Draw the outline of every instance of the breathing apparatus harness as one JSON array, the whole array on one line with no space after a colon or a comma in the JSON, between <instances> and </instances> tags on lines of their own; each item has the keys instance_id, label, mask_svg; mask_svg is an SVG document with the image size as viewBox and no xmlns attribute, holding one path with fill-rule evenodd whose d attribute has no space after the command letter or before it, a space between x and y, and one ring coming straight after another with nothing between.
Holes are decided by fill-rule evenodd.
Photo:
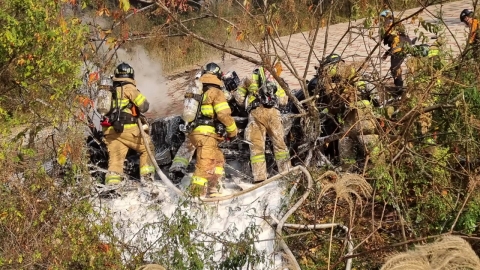
<instances>
[{"instance_id":1,"label":"breathing apparatus harness","mask_svg":"<svg viewBox=\"0 0 480 270\"><path fill-rule=\"evenodd\" d=\"M134 83L128 82L114 82L112 89L112 103L115 102L115 107L112 106L112 108L109 113L106 114L105 118L100 124L105 127L113 126L115 132L120 133L124 132L124 125L137 123L138 115L138 110L136 106L131 101L126 105L120 108L120 100L123 96L124 91L123 86ZM120 86L121 88L121 93L120 98L117 94L116 88ZM131 109L132 113L123 112L124 109Z\"/></svg>"},{"instance_id":2,"label":"breathing apparatus harness","mask_svg":"<svg viewBox=\"0 0 480 270\"><path fill-rule=\"evenodd\" d=\"M257 108L261 105L266 108L271 108L276 106L278 99L276 95L277 87L275 83L271 82L267 82L264 74L262 74L262 71L258 70L258 78L257 82L259 87L258 88L258 92L254 94L255 99L251 103L249 106L246 106L248 113Z\"/></svg>"},{"instance_id":3,"label":"breathing apparatus harness","mask_svg":"<svg viewBox=\"0 0 480 270\"><path fill-rule=\"evenodd\" d=\"M226 127L219 121L214 118L210 118L203 115L201 111L202 104L204 97L205 93L212 87L220 88L220 86L212 84L207 84L203 83L203 93L201 94L187 93L183 96L186 98L192 98L199 102L199 106L198 106L195 119L186 127L186 132L189 133L197 127L202 125L214 127L217 134L222 137L226 137Z\"/></svg>"}]
</instances>

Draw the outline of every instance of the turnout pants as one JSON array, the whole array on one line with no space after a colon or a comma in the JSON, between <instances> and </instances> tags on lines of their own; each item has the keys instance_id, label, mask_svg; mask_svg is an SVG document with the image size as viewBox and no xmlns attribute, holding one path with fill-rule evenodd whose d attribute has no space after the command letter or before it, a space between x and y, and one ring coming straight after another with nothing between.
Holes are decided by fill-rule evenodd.
<instances>
[{"instance_id":1,"label":"turnout pants","mask_svg":"<svg viewBox=\"0 0 480 270\"><path fill-rule=\"evenodd\" d=\"M255 183L267 180L267 171L265 155L265 148L266 134L268 134L273 144L274 152L274 156L280 173L287 171L290 167L289 152L284 140L284 133L280 112L274 108L265 108L261 106L250 112L248 125L245 131L245 139L249 141L254 145L250 145L250 159Z\"/></svg>"},{"instance_id":2,"label":"turnout pants","mask_svg":"<svg viewBox=\"0 0 480 270\"><path fill-rule=\"evenodd\" d=\"M224 156L217 144L219 141L213 133L212 136L194 133L189 136L192 144L196 149L196 161L195 170L192 179L192 184L200 186L207 186L206 195L218 193L218 187L220 179L224 176ZM200 194L197 195L205 195L205 191Z\"/></svg>"},{"instance_id":3,"label":"turnout pants","mask_svg":"<svg viewBox=\"0 0 480 270\"><path fill-rule=\"evenodd\" d=\"M108 173L105 180L106 184L110 184L119 183L121 180L121 175L123 172L124 160L129 149L133 149L140 154L140 175L144 175L155 172L155 170L148 156L144 142L141 136L140 131L138 126L134 126L126 129L121 133L112 132L105 135L105 141L109 155ZM153 145L150 139L148 141L151 151L154 151Z\"/></svg>"}]
</instances>

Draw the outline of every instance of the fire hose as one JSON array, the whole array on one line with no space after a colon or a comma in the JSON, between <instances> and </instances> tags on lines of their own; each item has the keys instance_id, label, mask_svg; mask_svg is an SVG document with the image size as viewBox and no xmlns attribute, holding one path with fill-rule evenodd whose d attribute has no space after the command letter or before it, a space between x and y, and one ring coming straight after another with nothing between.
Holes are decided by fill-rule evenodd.
<instances>
[{"instance_id":1,"label":"fire hose","mask_svg":"<svg viewBox=\"0 0 480 270\"><path fill-rule=\"evenodd\" d=\"M287 175L300 170L307 178L307 187L306 191L293 207L286 212L279 222L276 218L272 218L277 225L276 232L279 237L280 245L284 251L288 256L290 263L294 266L295 270L300 270L300 267L295 257L283 239L282 232L283 227L291 227L296 224L285 224L288 217L294 213L308 197L313 186L313 181L311 175L305 167L301 166L295 166L287 172L278 174L252 187L233 194L221 197L209 198L202 198L201 201L206 202L217 202L231 199L243 195L275 181ZM163 182L177 194L182 197L186 196L180 189L175 186L172 182L163 172L159 167L149 146L149 137L142 128L143 125L140 119L137 119L141 135L144 141L147 153L156 170L157 174ZM315 229L322 228L326 226L333 226L330 224L324 224L322 225L313 225ZM346 270L351 270L351 258L347 262ZM349 241L349 255L351 252L351 246L352 248L350 237L348 237ZM339 224L335 224L336 226L345 227ZM296 225L300 227L305 225ZM348 227L345 231L348 233Z\"/></svg>"},{"instance_id":2,"label":"fire hose","mask_svg":"<svg viewBox=\"0 0 480 270\"><path fill-rule=\"evenodd\" d=\"M277 180L293 172L297 171L301 171L306 175L309 182L313 181L312 180L310 174L303 166L297 166L292 168L287 172L278 174L256 185L242 191L229 195L221 197L209 198L201 198L200 200L204 202L215 202L227 200L237 197L259 188ZM145 132L142 127L143 125L140 119L138 119L138 123L141 135L145 143L147 153L150 159L156 170L157 174L163 182L177 194L183 197L185 196L184 192L175 186L172 182L163 172L159 167L151 150L149 147L149 143L150 138Z\"/></svg>"}]
</instances>

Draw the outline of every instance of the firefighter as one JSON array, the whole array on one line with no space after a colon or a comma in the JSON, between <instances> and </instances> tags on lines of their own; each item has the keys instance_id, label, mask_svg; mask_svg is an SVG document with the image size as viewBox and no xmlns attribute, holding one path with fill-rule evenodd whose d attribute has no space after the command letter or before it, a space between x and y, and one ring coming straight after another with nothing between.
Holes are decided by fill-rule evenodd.
<instances>
[{"instance_id":1,"label":"firefighter","mask_svg":"<svg viewBox=\"0 0 480 270\"><path fill-rule=\"evenodd\" d=\"M479 54L478 50L480 49L479 47L480 43L480 36L478 33L479 29L478 24L479 24L478 19L474 18L474 14L473 10L467 9L465 9L461 12L460 17L460 21L464 23L468 28L469 26L469 33L467 43L467 47L465 51L464 50L464 54L471 51L471 53L474 58L478 58Z\"/></svg>"},{"instance_id":2,"label":"firefighter","mask_svg":"<svg viewBox=\"0 0 480 270\"><path fill-rule=\"evenodd\" d=\"M320 96L319 105L322 111L328 115L322 124L322 136L327 136L339 132L342 127L341 123L343 123L346 106L345 102L347 101L345 96L351 96L353 92L350 90L354 87L352 85L357 79L355 66L351 64L346 64L339 54L333 53L325 57L317 69L318 80L319 85L314 87L325 91ZM326 156L336 160L343 157L342 155L348 147L344 147L344 144L350 142L348 137L332 142L325 146L324 152ZM328 109L326 113L323 109L325 105L320 104L328 104Z\"/></svg>"},{"instance_id":3,"label":"firefighter","mask_svg":"<svg viewBox=\"0 0 480 270\"><path fill-rule=\"evenodd\" d=\"M221 89L223 92L231 110L231 116L242 116L244 112L238 107L233 98L232 93L237 87L237 82L238 78L235 72L229 73L226 75L231 75L226 79L219 65L215 63L211 62L206 65L204 69L203 69L196 75L195 79L199 79L203 74L213 74L218 78L222 80ZM169 170L173 179L179 179L183 177L187 172L187 168L194 154L195 150L196 149L187 136L187 138L178 150L173 160L173 162Z\"/></svg>"},{"instance_id":4,"label":"firefighter","mask_svg":"<svg viewBox=\"0 0 480 270\"><path fill-rule=\"evenodd\" d=\"M288 102L288 97L285 92L278 84L270 73L263 67L258 67L253 72L251 79L246 77L240 87L238 87L234 95L238 104L246 104L245 107L249 114L247 127L245 131L245 139L251 142L250 149L250 160L255 184L267 180L267 171L265 155L265 148L266 134L268 134L273 143L274 155L278 169L280 173L288 171L290 160L289 152L284 140L285 134L280 113L277 106L285 106Z\"/></svg>"},{"instance_id":5,"label":"firefighter","mask_svg":"<svg viewBox=\"0 0 480 270\"><path fill-rule=\"evenodd\" d=\"M141 136L140 130L137 121L140 113L145 113L149 108L149 103L146 98L136 87L136 83L134 79L134 70L128 63L121 63L116 68L114 72L113 85L113 92L110 112L106 114L101 124L103 128L104 138L109 154L108 172L105 179L105 184L110 185L119 184L122 180L124 160L129 149L137 151L140 155L140 173L142 181L149 180L153 180L155 169L151 164L147 153L145 143ZM152 145L150 140L149 145Z\"/></svg>"},{"instance_id":6,"label":"firefighter","mask_svg":"<svg viewBox=\"0 0 480 270\"><path fill-rule=\"evenodd\" d=\"M200 111L199 115L195 118L195 127L189 136L189 139L192 145L196 150L196 164L194 173L192 179L191 190L193 195L198 196L216 197L221 195L219 190L219 186L221 179L224 175L224 156L217 144L224 140L222 130L226 130L226 136L233 140L237 134L237 128L234 120L231 115L231 110L226 99L224 94L221 89L222 82L218 75L219 69L214 68L205 72L199 79L203 86L203 92Z\"/></svg>"},{"instance_id":7,"label":"firefighter","mask_svg":"<svg viewBox=\"0 0 480 270\"><path fill-rule=\"evenodd\" d=\"M382 57L383 60L386 60L391 55L391 60L390 71L394 80L395 90L392 94L396 96L400 96L403 92L403 87L404 85L401 66L406 57L406 53L404 52L403 47L407 44L413 44L412 40L406 35L406 30L404 26L399 22L395 22L391 11L387 10L383 10L380 14L383 20L383 44L389 46L389 50L386 51Z\"/></svg>"}]
</instances>

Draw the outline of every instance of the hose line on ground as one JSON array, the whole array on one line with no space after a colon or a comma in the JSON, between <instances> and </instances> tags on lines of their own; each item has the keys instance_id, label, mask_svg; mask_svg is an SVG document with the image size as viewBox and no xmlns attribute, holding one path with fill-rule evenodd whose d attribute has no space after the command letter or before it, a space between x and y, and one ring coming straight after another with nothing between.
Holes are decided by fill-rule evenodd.
<instances>
[{"instance_id":1,"label":"hose line on ground","mask_svg":"<svg viewBox=\"0 0 480 270\"><path fill-rule=\"evenodd\" d=\"M259 188L299 170L306 176L308 184L306 191L293 207L278 221L277 219L272 216L272 218L277 224L276 233L279 238L280 245L289 258L290 263L294 266L296 270L300 270L300 267L295 257L283 239L282 232L283 227L306 228L320 229L334 226L338 226L345 230L348 236L348 245L349 255L352 252L353 246L347 227L339 224L327 224L307 225L285 224L286 220L299 208L308 197L313 186L313 181L311 175L305 167L301 166L295 166L287 172L278 174L252 187L230 195L220 197L208 198L201 198L200 200L204 202L217 202L232 199L241 196ZM185 196L184 192L177 188L167 176L163 172L159 167L149 146L149 137L143 129L140 119L138 119L138 123L142 138L144 139L146 149L149 157L156 170L157 174L165 184L181 197ZM346 270L351 270L352 259L348 259L347 262Z\"/></svg>"},{"instance_id":2,"label":"hose line on ground","mask_svg":"<svg viewBox=\"0 0 480 270\"><path fill-rule=\"evenodd\" d=\"M177 194L180 196L184 196L184 193L173 184L171 180L167 177L159 167L151 150L149 146L150 139L143 129L143 123L142 123L140 118L137 119L138 126L140 130L141 135L144 141L145 147L148 155L152 163L156 170L157 174L163 182Z\"/></svg>"},{"instance_id":3,"label":"hose line on ground","mask_svg":"<svg viewBox=\"0 0 480 270\"><path fill-rule=\"evenodd\" d=\"M201 201L206 202L215 202L227 200L235 198L250 192L268 184L281 178L295 171L300 170L306 175L311 183L311 177L308 171L302 166L297 166L292 168L287 172L278 174L256 185L242 191L229 195L220 197L208 198L200 198ZM159 167L149 146L149 136L145 132L142 127L143 124L141 122L138 118L138 123L141 135L144 140L147 153L151 161L155 168L158 175L161 179L168 187L172 189L180 196L185 196L184 192L177 188L167 176L163 172Z\"/></svg>"},{"instance_id":4,"label":"hose line on ground","mask_svg":"<svg viewBox=\"0 0 480 270\"><path fill-rule=\"evenodd\" d=\"M349 232L349 228L346 226L338 223L334 223L316 224L312 225L294 224L284 223L283 226L285 228L304 229L308 230L323 229L328 229L333 227L337 227L343 229L347 236L347 249L348 251L346 255L352 255L353 253L354 246ZM352 262L353 260L352 258L348 258L346 264L345 270L351 270L352 266ZM277 224L279 223L278 219L276 219L272 214L271 216L272 220Z\"/></svg>"}]
</instances>

